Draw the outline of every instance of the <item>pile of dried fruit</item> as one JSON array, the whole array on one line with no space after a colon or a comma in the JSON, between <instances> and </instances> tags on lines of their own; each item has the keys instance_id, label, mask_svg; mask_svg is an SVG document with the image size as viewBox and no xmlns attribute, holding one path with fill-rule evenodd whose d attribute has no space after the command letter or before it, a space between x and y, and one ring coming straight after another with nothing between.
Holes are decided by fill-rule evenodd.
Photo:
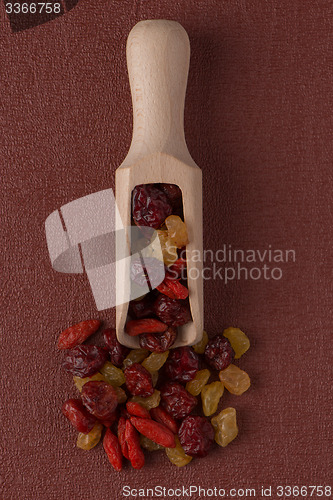
<instances>
[{"instance_id":1,"label":"pile of dried fruit","mask_svg":"<svg viewBox=\"0 0 333 500\"><path fill-rule=\"evenodd\" d=\"M126 332L131 336L139 336L140 347L158 352L162 352L170 348L175 342L177 335L177 327L185 324L191 320L191 314L188 301L188 291L185 274L186 269L185 248L188 243L188 235L186 225L183 221L182 198L182 192L178 186L171 184L147 184L135 186L132 195L132 222L142 230L143 248L153 242L148 241L150 233L146 233L148 227L157 230L165 268L165 276L163 281L153 290L139 299L130 302L129 311L130 318L126 325ZM153 254L151 257L145 258L144 267L141 260L133 260L131 270L131 278L136 285L143 286L150 283L150 277L157 273L160 268ZM151 244L149 248L155 248Z\"/></svg>"},{"instance_id":2,"label":"pile of dried fruit","mask_svg":"<svg viewBox=\"0 0 333 500\"><path fill-rule=\"evenodd\" d=\"M184 347L162 352L151 352L147 349L130 350L119 343L114 329L104 330L105 347L81 344L101 327L99 320L83 321L61 333L57 347L67 351L63 366L67 372L73 375L75 385L80 392L80 398L70 399L63 404L62 411L78 431L77 446L88 451L101 441L104 427L103 446L111 464L119 472L122 468L124 458L129 460L134 468L141 469L145 460L143 449L151 451L164 449L170 461L178 467L186 466L194 457L205 457L215 442L224 448L238 435L235 408L225 408L215 416L225 387L232 394L240 395L250 387L249 375L232 363L248 350L250 343L246 335L239 328L230 328L209 340L206 331L200 343L192 347ZM208 382L212 375L211 368L218 371L219 380ZM199 408L198 396L201 396L202 412Z\"/></svg>"}]
</instances>

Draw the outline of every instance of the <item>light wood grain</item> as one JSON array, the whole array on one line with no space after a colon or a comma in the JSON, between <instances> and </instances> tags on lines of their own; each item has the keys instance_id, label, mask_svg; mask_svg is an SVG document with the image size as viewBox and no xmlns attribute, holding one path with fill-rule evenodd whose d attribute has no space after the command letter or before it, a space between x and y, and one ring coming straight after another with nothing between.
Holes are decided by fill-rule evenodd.
<instances>
[{"instance_id":1,"label":"light wood grain","mask_svg":"<svg viewBox=\"0 0 333 500\"><path fill-rule=\"evenodd\" d=\"M187 225L190 242L187 246L187 257L193 255L194 249L202 254L202 173L191 157L185 141L183 121L184 117L184 106L190 54L190 47L187 33L177 22L160 20L138 22L129 35L127 45L127 60L133 107L133 135L129 152L121 166L116 170L116 197L118 210L116 221L118 230L124 229L127 239L117 238L116 250L117 258L116 284L117 294L116 321L117 336L120 342L130 347L139 347L138 339L128 336L124 331L128 308L129 286L129 268L124 263L124 257L129 255L130 235L127 229L131 222L131 192L136 185L141 184L162 182L176 184L181 188L183 194L184 218ZM201 340L203 328L203 299L202 262L187 258L189 299L193 321L179 328L177 340L174 346L190 345Z\"/></svg>"}]
</instances>

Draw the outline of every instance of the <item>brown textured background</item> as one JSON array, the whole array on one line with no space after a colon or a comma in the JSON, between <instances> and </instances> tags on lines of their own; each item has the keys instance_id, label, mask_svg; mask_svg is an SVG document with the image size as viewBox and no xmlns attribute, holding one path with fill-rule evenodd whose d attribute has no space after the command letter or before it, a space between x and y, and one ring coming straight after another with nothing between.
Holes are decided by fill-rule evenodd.
<instances>
[{"instance_id":1,"label":"brown textured background","mask_svg":"<svg viewBox=\"0 0 333 500\"><path fill-rule=\"evenodd\" d=\"M333 14L331 2L222 0L150 1L81 1L69 12L48 24L13 34L1 4L1 75L1 255L3 263L1 341L2 384L1 395L2 487L1 500L104 499L121 498L121 486L177 486L195 484L228 488L294 484L329 484L332 466L330 442L332 435L332 294L332 46ZM112 471L100 446L89 453L75 448L76 433L59 413L63 400L76 394L69 377L62 370L55 343L61 329L90 316L113 323L113 311L96 313L88 284L84 276L57 274L50 267L44 234L44 221L51 212L70 200L114 185L114 172L126 154L131 138L131 107L125 57L125 42L130 29L139 19L162 18L179 20L190 35L192 54L185 114L186 139L194 159L202 167L204 179L204 247L218 249L225 243L238 248L275 248L296 250L296 262L283 265L283 278L279 281L235 281L226 286L220 281L205 282L205 328L212 334L229 325L241 326L249 335L253 347L239 363L252 377L252 388L240 398L225 395L223 406L234 405L238 412L240 435L227 449L215 449L208 457L180 470L170 465L164 454L149 456L142 472L126 468L121 474Z\"/></svg>"}]
</instances>

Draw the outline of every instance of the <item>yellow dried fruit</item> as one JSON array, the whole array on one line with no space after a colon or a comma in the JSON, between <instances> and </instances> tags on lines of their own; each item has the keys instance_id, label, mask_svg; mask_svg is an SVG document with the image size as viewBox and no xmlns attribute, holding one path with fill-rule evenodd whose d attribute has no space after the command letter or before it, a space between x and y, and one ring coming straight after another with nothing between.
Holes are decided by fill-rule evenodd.
<instances>
[{"instance_id":1,"label":"yellow dried fruit","mask_svg":"<svg viewBox=\"0 0 333 500\"><path fill-rule=\"evenodd\" d=\"M73 380L75 385L80 392L81 392L84 385L86 383L90 381L102 381L107 382L107 381L104 376L100 373L96 373L90 377L81 378L76 376L73 377Z\"/></svg>"},{"instance_id":2,"label":"yellow dried fruit","mask_svg":"<svg viewBox=\"0 0 333 500\"><path fill-rule=\"evenodd\" d=\"M219 377L221 381L229 392L236 395L241 395L249 388L251 384L250 379L247 373L231 363L226 369L219 372Z\"/></svg>"},{"instance_id":3,"label":"yellow dried fruit","mask_svg":"<svg viewBox=\"0 0 333 500\"><path fill-rule=\"evenodd\" d=\"M230 407L223 410L216 416L211 419L211 422L214 428L215 432L215 440L220 446L224 447L228 445L238 434L238 430L236 418L236 410Z\"/></svg>"},{"instance_id":4,"label":"yellow dried fruit","mask_svg":"<svg viewBox=\"0 0 333 500\"><path fill-rule=\"evenodd\" d=\"M198 343L193 346L194 351L199 354L203 354L204 352L209 339L207 333L204 329L202 339Z\"/></svg>"},{"instance_id":5,"label":"yellow dried fruit","mask_svg":"<svg viewBox=\"0 0 333 500\"><path fill-rule=\"evenodd\" d=\"M248 338L245 333L238 328L230 327L223 331L223 336L228 339L235 353L235 359L239 359L250 347L250 342Z\"/></svg>"},{"instance_id":6,"label":"yellow dried fruit","mask_svg":"<svg viewBox=\"0 0 333 500\"><path fill-rule=\"evenodd\" d=\"M209 370L208 369L205 369L198 371L193 379L186 384L186 389L191 395L195 396L199 395L203 387L206 385L209 378L211 374Z\"/></svg>"},{"instance_id":7,"label":"yellow dried fruit","mask_svg":"<svg viewBox=\"0 0 333 500\"><path fill-rule=\"evenodd\" d=\"M124 369L130 366L134 363L140 363L149 355L149 351L145 349L132 349L125 359L123 363L123 367Z\"/></svg>"},{"instance_id":8,"label":"yellow dried fruit","mask_svg":"<svg viewBox=\"0 0 333 500\"><path fill-rule=\"evenodd\" d=\"M158 406L160 402L161 397L160 395L160 391L159 391L155 389L153 394L150 396L145 398L140 396L134 396L129 400L131 401L140 403L143 407L149 410Z\"/></svg>"},{"instance_id":9,"label":"yellow dried fruit","mask_svg":"<svg viewBox=\"0 0 333 500\"><path fill-rule=\"evenodd\" d=\"M178 467L182 467L187 465L187 464L191 462L192 458L191 456L185 454L185 453L180 443L178 436L175 436L176 446L175 448L165 448L166 453L168 457L171 462L172 463Z\"/></svg>"},{"instance_id":10,"label":"yellow dried fruit","mask_svg":"<svg viewBox=\"0 0 333 500\"><path fill-rule=\"evenodd\" d=\"M159 375L159 372L157 371L153 372L150 372L152 377L152 381L153 387L155 387L157 383Z\"/></svg>"},{"instance_id":11,"label":"yellow dried fruit","mask_svg":"<svg viewBox=\"0 0 333 500\"><path fill-rule=\"evenodd\" d=\"M165 219L165 224L167 228L169 240L178 248L181 248L185 246L189 243L187 229L186 225L179 216L175 215L171 215Z\"/></svg>"},{"instance_id":12,"label":"yellow dried fruit","mask_svg":"<svg viewBox=\"0 0 333 500\"><path fill-rule=\"evenodd\" d=\"M127 399L127 397L126 393L121 387L113 386L114 389L117 395L118 401L119 405L120 404L124 403Z\"/></svg>"},{"instance_id":13,"label":"yellow dried fruit","mask_svg":"<svg viewBox=\"0 0 333 500\"><path fill-rule=\"evenodd\" d=\"M142 363L142 367L143 365L148 371L152 373L157 371L163 366L167 359L170 351L166 351L162 353L155 352L151 353Z\"/></svg>"},{"instance_id":14,"label":"yellow dried fruit","mask_svg":"<svg viewBox=\"0 0 333 500\"><path fill-rule=\"evenodd\" d=\"M154 451L163 450L164 448L164 447L156 443L145 436L141 435L140 436L140 445L145 449L149 451Z\"/></svg>"},{"instance_id":15,"label":"yellow dried fruit","mask_svg":"<svg viewBox=\"0 0 333 500\"><path fill-rule=\"evenodd\" d=\"M96 423L92 430L87 434L80 433L78 434L77 443L77 447L82 449L85 450L89 450L96 446L100 440L103 428L103 425L100 423Z\"/></svg>"},{"instance_id":16,"label":"yellow dried fruit","mask_svg":"<svg viewBox=\"0 0 333 500\"><path fill-rule=\"evenodd\" d=\"M101 373L105 378L108 383L114 387L123 385L125 382L125 376L122 370L113 365L111 362L107 361L100 370Z\"/></svg>"},{"instance_id":17,"label":"yellow dried fruit","mask_svg":"<svg viewBox=\"0 0 333 500\"><path fill-rule=\"evenodd\" d=\"M178 258L177 248L174 244L170 239L168 235L168 232L163 230L157 230L158 238L159 236L160 246L162 250L164 264L168 266L175 262Z\"/></svg>"},{"instance_id":18,"label":"yellow dried fruit","mask_svg":"<svg viewBox=\"0 0 333 500\"><path fill-rule=\"evenodd\" d=\"M224 391L224 387L222 383L217 381L203 387L201 394L202 403L203 407L203 411L205 416L209 416L213 414L217 411L218 405L222 396Z\"/></svg>"}]
</instances>

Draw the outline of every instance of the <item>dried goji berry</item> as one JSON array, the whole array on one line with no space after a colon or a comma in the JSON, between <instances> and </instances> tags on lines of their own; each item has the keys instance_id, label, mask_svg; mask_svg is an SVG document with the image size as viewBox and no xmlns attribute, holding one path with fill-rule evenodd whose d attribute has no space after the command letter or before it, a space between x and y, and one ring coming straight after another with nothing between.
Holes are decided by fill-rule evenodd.
<instances>
[{"instance_id":1,"label":"dried goji berry","mask_svg":"<svg viewBox=\"0 0 333 500\"><path fill-rule=\"evenodd\" d=\"M103 335L104 341L109 351L111 361L115 366L120 367L126 357L130 351L130 349L123 345L119 343L116 334L116 329L110 328L105 330Z\"/></svg>"},{"instance_id":2,"label":"dried goji berry","mask_svg":"<svg viewBox=\"0 0 333 500\"><path fill-rule=\"evenodd\" d=\"M174 343L176 339L177 335L177 328L169 326L165 332L158 334L149 333L145 334L141 334L139 339L141 348L150 350L151 351L161 353L167 351Z\"/></svg>"},{"instance_id":3,"label":"dried goji berry","mask_svg":"<svg viewBox=\"0 0 333 500\"><path fill-rule=\"evenodd\" d=\"M193 379L198 371L199 365L199 360L198 356L191 347L186 346L174 349L170 354L164 366L165 374L170 380L181 382L187 382Z\"/></svg>"},{"instance_id":4,"label":"dried goji berry","mask_svg":"<svg viewBox=\"0 0 333 500\"><path fill-rule=\"evenodd\" d=\"M177 297L173 291L169 287L164 280L162 283L155 288L161 293L167 296L172 299L177 299Z\"/></svg>"},{"instance_id":5,"label":"dried goji berry","mask_svg":"<svg viewBox=\"0 0 333 500\"><path fill-rule=\"evenodd\" d=\"M106 420L107 421L112 419L114 411L118 404L118 400L117 395L113 387L107 383L102 381L91 381L86 383L83 387L81 395L84 406L96 417L102 420Z\"/></svg>"},{"instance_id":6,"label":"dried goji berry","mask_svg":"<svg viewBox=\"0 0 333 500\"><path fill-rule=\"evenodd\" d=\"M62 408L62 412L66 418L68 418L74 427L80 432L86 434L90 432L96 423L96 418L92 415L87 410L80 399L69 399L63 404Z\"/></svg>"},{"instance_id":7,"label":"dried goji berry","mask_svg":"<svg viewBox=\"0 0 333 500\"><path fill-rule=\"evenodd\" d=\"M131 336L136 336L145 333L161 333L167 330L168 326L160 321L156 319L150 318L143 319L137 320L132 320L126 323L126 333Z\"/></svg>"},{"instance_id":8,"label":"dried goji berry","mask_svg":"<svg viewBox=\"0 0 333 500\"><path fill-rule=\"evenodd\" d=\"M189 293L188 289L177 280L171 279L167 277L164 280L165 285L172 291L175 296L176 299L180 299L183 300L187 298L189 294Z\"/></svg>"},{"instance_id":9,"label":"dried goji berry","mask_svg":"<svg viewBox=\"0 0 333 500\"><path fill-rule=\"evenodd\" d=\"M167 382L161 389L161 405L176 419L180 419L185 417L191 413L191 412L198 403L197 398L191 395L183 386L176 382Z\"/></svg>"},{"instance_id":10,"label":"dried goji berry","mask_svg":"<svg viewBox=\"0 0 333 500\"><path fill-rule=\"evenodd\" d=\"M89 377L96 373L104 364L108 356L107 350L93 345L78 345L70 351L68 353L63 364L65 370L73 375L81 378L85 377Z\"/></svg>"},{"instance_id":11,"label":"dried goji berry","mask_svg":"<svg viewBox=\"0 0 333 500\"><path fill-rule=\"evenodd\" d=\"M214 441L215 432L213 426L206 418L198 416L188 416L183 421L178 434L180 442L186 454L195 457L203 457L207 455Z\"/></svg>"},{"instance_id":12,"label":"dried goji berry","mask_svg":"<svg viewBox=\"0 0 333 500\"><path fill-rule=\"evenodd\" d=\"M103 441L103 446L106 453L111 464L115 470L120 471L122 470L122 459L123 457L120 445L117 437L112 433L110 429L107 429Z\"/></svg>"},{"instance_id":13,"label":"dried goji berry","mask_svg":"<svg viewBox=\"0 0 333 500\"><path fill-rule=\"evenodd\" d=\"M126 385L128 389L131 394L145 397L153 395L154 390L152 382L152 377L149 371L147 370L141 365L137 363L133 363L132 365L126 368L124 372L126 380Z\"/></svg>"},{"instance_id":14,"label":"dried goji berry","mask_svg":"<svg viewBox=\"0 0 333 500\"><path fill-rule=\"evenodd\" d=\"M164 425L150 419L135 417L131 417L131 422L134 426L139 432L153 441L158 444L164 447L172 448L176 446L175 437L171 430Z\"/></svg>"},{"instance_id":15,"label":"dried goji berry","mask_svg":"<svg viewBox=\"0 0 333 500\"><path fill-rule=\"evenodd\" d=\"M117 434L118 432L118 438L121 448L123 455L126 459L129 459L128 450L128 446L125 437L126 422L126 418L123 416L121 416L118 422L118 429Z\"/></svg>"},{"instance_id":16,"label":"dried goji berry","mask_svg":"<svg viewBox=\"0 0 333 500\"><path fill-rule=\"evenodd\" d=\"M178 430L178 426L176 421L174 419L166 410L159 406L150 410L150 414L153 419L169 428L174 434L177 434Z\"/></svg>"},{"instance_id":17,"label":"dried goji berry","mask_svg":"<svg viewBox=\"0 0 333 500\"><path fill-rule=\"evenodd\" d=\"M150 418L150 414L148 410L138 403L136 402L128 401L126 404L126 408L128 412L131 416L135 416L143 418Z\"/></svg>"},{"instance_id":18,"label":"dried goji berry","mask_svg":"<svg viewBox=\"0 0 333 500\"><path fill-rule=\"evenodd\" d=\"M128 448L128 453L129 459L133 468L137 469L141 469L144 465L145 461L144 454L141 448L139 435L138 433L132 424L130 420L127 420L125 426L125 437Z\"/></svg>"},{"instance_id":19,"label":"dried goji berry","mask_svg":"<svg viewBox=\"0 0 333 500\"><path fill-rule=\"evenodd\" d=\"M101 323L99 320L86 320L66 329L60 334L58 342L58 349L70 349L78 345L83 343L89 336L96 332L99 327Z\"/></svg>"},{"instance_id":20,"label":"dried goji berry","mask_svg":"<svg viewBox=\"0 0 333 500\"><path fill-rule=\"evenodd\" d=\"M175 261L168 269L168 277L171 279L185 278L184 274L187 266L186 261L186 259L180 257L180 258Z\"/></svg>"}]
</instances>

